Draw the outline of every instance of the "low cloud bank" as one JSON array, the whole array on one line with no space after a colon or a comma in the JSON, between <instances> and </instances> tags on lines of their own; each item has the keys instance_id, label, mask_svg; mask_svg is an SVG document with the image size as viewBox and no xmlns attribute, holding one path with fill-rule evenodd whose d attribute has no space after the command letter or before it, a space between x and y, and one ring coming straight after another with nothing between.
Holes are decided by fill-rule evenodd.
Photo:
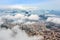
<instances>
[{"instance_id":1,"label":"low cloud bank","mask_svg":"<svg viewBox=\"0 0 60 40\"><path fill-rule=\"evenodd\" d=\"M19 25L16 25L16 23L22 23L22 22L25 22L25 24L31 24L36 22L30 22L30 21L25 22L27 18L28 20L39 20L39 16L38 15L34 15L33 14L29 16L26 16L22 14L17 14L13 16L13 15L4 15L0 17L0 27L1 25L4 24L4 26L3 27L5 26L6 27L9 26L10 27L12 26L12 28L11 29L6 29L6 28L0 28L0 40L38 40L38 39L41 39L42 40L43 37L42 36L32 36L30 37L25 33L26 32L19 29L20 26ZM8 25L6 26L6 25ZM38 37L38 38L37 38Z\"/></svg>"},{"instance_id":2,"label":"low cloud bank","mask_svg":"<svg viewBox=\"0 0 60 40\"><path fill-rule=\"evenodd\" d=\"M38 34L37 36L31 36L30 38L25 32L26 32L19 29L20 26L19 25L23 23L23 24L29 25L29 24L32 24L35 23L36 21L39 21L40 22L41 21L40 18L44 17L43 18L45 18L45 15L44 16L40 17L37 14L32 14L28 16L23 14L20 14L20 13L16 13L16 15L10 15L9 13L8 15L2 15L2 16L0 16L0 27L1 27L1 25L3 25L3 28L0 28L0 40L39 40L39 39L42 40L43 39L43 36L39 36ZM43 25L45 27L45 25L42 24L46 21L46 22L52 22L57 24L60 24L60 21L59 20L60 20L60 18L55 16L55 15L48 15L46 16L47 17L46 20L42 20L44 22L40 24ZM6 28L4 28L4 27L7 27L7 26L11 27L10 29L6 29ZM19 24L17 25L17 24ZM6 25L8 25L6 26Z\"/></svg>"},{"instance_id":3,"label":"low cloud bank","mask_svg":"<svg viewBox=\"0 0 60 40\"><path fill-rule=\"evenodd\" d=\"M20 30L18 25L17 24L14 28L10 29L4 29L6 28L0 29L0 40L36 40L41 39L42 40L44 38L41 36L33 36L29 37L25 32L25 31ZM38 37L38 38L37 39L37 37Z\"/></svg>"},{"instance_id":4,"label":"low cloud bank","mask_svg":"<svg viewBox=\"0 0 60 40\"><path fill-rule=\"evenodd\" d=\"M60 18L58 17L50 17L45 21L50 22L52 22L58 24L60 24Z\"/></svg>"}]
</instances>

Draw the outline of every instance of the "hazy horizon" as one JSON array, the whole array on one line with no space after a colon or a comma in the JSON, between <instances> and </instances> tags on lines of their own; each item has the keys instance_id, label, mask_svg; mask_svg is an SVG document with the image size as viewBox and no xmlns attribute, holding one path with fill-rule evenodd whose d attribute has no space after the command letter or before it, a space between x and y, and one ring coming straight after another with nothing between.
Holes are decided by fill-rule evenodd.
<instances>
[{"instance_id":1,"label":"hazy horizon","mask_svg":"<svg viewBox=\"0 0 60 40\"><path fill-rule=\"evenodd\" d=\"M24 7L28 6L29 7L38 7L42 9L51 9L60 10L60 0L0 0L0 7L7 7L12 6L16 7L14 6L18 7L23 6Z\"/></svg>"}]
</instances>

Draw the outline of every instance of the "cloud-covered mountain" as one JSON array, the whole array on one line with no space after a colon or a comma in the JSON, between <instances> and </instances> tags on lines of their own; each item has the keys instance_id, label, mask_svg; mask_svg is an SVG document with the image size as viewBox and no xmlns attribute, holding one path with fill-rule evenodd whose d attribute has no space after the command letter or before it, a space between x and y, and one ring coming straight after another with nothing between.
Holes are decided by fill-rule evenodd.
<instances>
[{"instance_id":1,"label":"cloud-covered mountain","mask_svg":"<svg viewBox=\"0 0 60 40\"><path fill-rule=\"evenodd\" d=\"M37 35L34 33L34 30L36 32L37 31L37 32L41 32L42 30L48 30L48 29L50 30L50 29L52 29L52 28L60 28L60 21L59 20L60 20L59 11L56 11L56 10L44 10L44 9L34 9L34 10L16 9L16 8L12 8L11 10L10 8L5 9L4 8L2 9L2 8L0 9L0 29L1 31L0 31L0 38L1 40L7 40L10 39L10 40L20 40L21 39L21 40L27 40L28 39L28 40L38 40L38 39L41 39L42 40L43 39L43 36L32 36L32 37L29 37L27 36L26 32L29 33L30 35ZM30 34L29 32L31 32L32 34ZM4 34L6 34L6 38ZM36 29L34 27L36 27ZM33 30L32 32L31 30ZM22 37L24 37L24 39ZM22 35L24 35L22 36ZM39 37L41 37L39 38ZM23 31L24 30L24 31ZM3 34L2 34L3 33ZM38 38L37 38L38 37Z\"/></svg>"},{"instance_id":2,"label":"cloud-covered mountain","mask_svg":"<svg viewBox=\"0 0 60 40\"><path fill-rule=\"evenodd\" d=\"M2 20L6 20L10 22L12 21L13 22L26 22L31 21L29 22L35 21L36 22L42 20L46 22L52 22L58 24L60 24L59 20L60 18L59 14L60 16L59 12L60 13L58 10L47 10L41 9L29 10L22 9L12 8L2 8L4 9L0 8L0 17L1 21L0 19L1 23L3 23ZM56 21L57 21L57 22L56 23Z\"/></svg>"}]
</instances>

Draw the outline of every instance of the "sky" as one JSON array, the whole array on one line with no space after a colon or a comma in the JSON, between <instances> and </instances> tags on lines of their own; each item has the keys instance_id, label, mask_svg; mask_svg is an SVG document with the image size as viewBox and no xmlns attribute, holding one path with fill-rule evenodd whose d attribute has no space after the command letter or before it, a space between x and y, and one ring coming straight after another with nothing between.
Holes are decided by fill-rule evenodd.
<instances>
[{"instance_id":1,"label":"sky","mask_svg":"<svg viewBox=\"0 0 60 40\"><path fill-rule=\"evenodd\" d=\"M37 4L43 2L47 2L49 0L0 0L0 4L8 5L11 4L9 5L16 4Z\"/></svg>"},{"instance_id":2,"label":"sky","mask_svg":"<svg viewBox=\"0 0 60 40\"><path fill-rule=\"evenodd\" d=\"M3 5L15 5L13 6L18 5L22 6L21 5L27 6L25 5L32 6L37 6L44 9L60 9L60 0L0 0L0 6Z\"/></svg>"}]
</instances>

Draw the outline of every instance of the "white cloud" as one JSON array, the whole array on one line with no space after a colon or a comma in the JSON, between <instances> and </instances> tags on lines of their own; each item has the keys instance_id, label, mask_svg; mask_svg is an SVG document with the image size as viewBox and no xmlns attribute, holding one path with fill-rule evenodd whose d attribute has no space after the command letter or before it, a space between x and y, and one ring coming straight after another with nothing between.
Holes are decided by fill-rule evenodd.
<instances>
[{"instance_id":1,"label":"white cloud","mask_svg":"<svg viewBox=\"0 0 60 40\"><path fill-rule=\"evenodd\" d=\"M1 17L0 18L0 25L4 23Z\"/></svg>"},{"instance_id":2,"label":"white cloud","mask_svg":"<svg viewBox=\"0 0 60 40\"><path fill-rule=\"evenodd\" d=\"M17 5L0 5L0 8L6 8L4 9L8 8L12 8L10 9L15 8L19 9L30 10L35 10L39 7L37 6L30 5L20 4L21 5L15 4Z\"/></svg>"},{"instance_id":3,"label":"white cloud","mask_svg":"<svg viewBox=\"0 0 60 40\"><path fill-rule=\"evenodd\" d=\"M34 40L43 39L43 36L38 35L40 36L34 36L30 37L25 33L26 32L19 29L20 26L17 25L15 26L11 29L1 29L0 32L0 40ZM15 33L16 31L16 35Z\"/></svg>"},{"instance_id":4,"label":"white cloud","mask_svg":"<svg viewBox=\"0 0 60 40\"><path fill-rule=\"evenodd\" d=\"M30 16L27 16L23 14L18 13L14 16L10 15L4 15L0 17L0 24L2 24L7 21L10 22L12 22L12 24L15 23L20 23L27 22L28 19L28 21L31 20L39 20L40 17L39 16L35 14L31 14Z\"/></svg>"},{"instance_id":5,"label":"white cloud","mask_svg":"<svg viewBox=\"0 0 60 40\"><path fill-rule=\"evenodd\" d=\"M17 14L13 17L18 18L22 18L22 20L25 16L22 14Z\"/></svg>"},{"instance_id":6,"label":"white cloud","mask_svg":"<svg viewBox=\"0 0 60 40\"><path fill-rule=\"evenodd\" d=\"M32 24L36 22L34 22L27 22L24 24Z\"/></svg>"},{"instance_id":7,"label":"white cloud","mask_svg":"<svg viewBox=\"0 0 60 40\"><path fill-rule=\"evenodd\" d=\"M52 23L60 24L60 18L54 17L49 17L47 20L47 22L54 22Z\"/></svg>"},{"instance_id":8,"label":"white cloud","mask_svg":"<svg viewBox=\"0 0 60 40\"><path fill-rule=\"evenodd\" d=\"M25 20L23 19L35 20L39 20L39 16L35 14L33 15L32 13L30 16L26 16L22 14L17 14L13 17L22 19Z\"/></svg>"},{"instance_id":9,"label":"white cloud","mask_svg":"<svg viewBox=\"0 0 60 40\"><path fill-rule=\"evenodd\" d=\"M28 19L33 20L39 20L39 16L37 15L33 15L32 13L32 15L28 17Z\"/></svg>"},{"instance_id":10,"label":"white cloud","mask_svg":"<svg viewBox=\"0 0 60 40\"><path fill-rule=\"evenodd\" d=\"M1 29L0 27L0 40L36 40L44 38L41 36L34 36L30 37L25 33L26 32L19 29L20 26L16 25L11 29L7 29L3 28ZM13 22L10 24L14 24L15 22L20 23L20 22L24 22L25 19L34 20L39 20L39 16L34 14L33 16L33 14L30 16L29 17L22 14L16 14L15 16L9 15L4 15L6 16L2 15L4 16L0 16L0 21L4 22L4 19L2 18L6 18L8 20L15 19L14 22ZM27 25L32 23L36 23L35 22L31 22L29 21L24 23L27 24ZM38 38L37 39L37 37L38 37Z\"/></svg>"},{"instance_id":11,"label":"white cloud","mask_svg":"<svg viewBox=\"0 0 60 40\"><path fill-rule=\"evenodd\" d=\"M5 29L1 29L0 32L0 40L12 40L11 35L11 33L12 31L8 29L9 30Z\"/></svg>"}]
</instances>

